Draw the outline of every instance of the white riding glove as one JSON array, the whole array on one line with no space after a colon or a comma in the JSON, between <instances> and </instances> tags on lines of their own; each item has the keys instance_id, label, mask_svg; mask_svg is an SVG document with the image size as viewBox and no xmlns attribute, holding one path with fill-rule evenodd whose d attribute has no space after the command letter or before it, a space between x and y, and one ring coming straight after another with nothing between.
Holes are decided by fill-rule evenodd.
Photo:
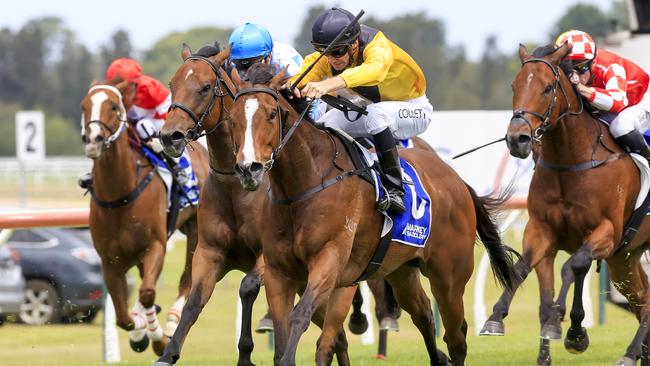
<instances>
[{"instance_id":1,"label":"white riding glove","mask_svg":"<svg viewBox=\"0 0 650 366\"><path fill-rule=\"evenodd\" d=\"M158 131L153 121L149 119L142 119L136 122L136 130L141 140L146 141L158 136Z\"/></svg>"}]
</instances>

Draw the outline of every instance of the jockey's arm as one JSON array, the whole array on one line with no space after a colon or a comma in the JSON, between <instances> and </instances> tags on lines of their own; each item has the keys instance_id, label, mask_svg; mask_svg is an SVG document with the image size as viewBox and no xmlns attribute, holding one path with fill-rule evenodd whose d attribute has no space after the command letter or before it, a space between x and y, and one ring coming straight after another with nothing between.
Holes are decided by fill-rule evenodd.
<instances>
[{"instance_id":1,"label":"jockey's arm","mask_svg":"<svg viewBox=\"0 0 650 366\"><path fill-rule=\"evenodd\" d=\"M595 87L596 86L588 87L578 88L579 93L586 97L592 105L601 110L619 113L628 106L627 91L627 78L625 69L617 64L611 64L604 73L605 84L605 88Z\"/></svg>"}]
</instances>

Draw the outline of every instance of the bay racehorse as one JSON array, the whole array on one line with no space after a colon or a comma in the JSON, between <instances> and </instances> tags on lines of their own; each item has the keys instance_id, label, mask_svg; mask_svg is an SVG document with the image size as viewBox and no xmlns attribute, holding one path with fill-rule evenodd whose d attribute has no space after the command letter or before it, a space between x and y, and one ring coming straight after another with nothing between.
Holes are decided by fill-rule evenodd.
<instances>
[{"instance_id":1,"label":"bay racehorse","mask_svg":"<svg viewBox=\"0 0 650 366\"><path fill-rule=\"evenodd\" d=\"M155 353L161 354L180 317L180 312L189 293L192 255L197 241L197 226L196 207L188 206L178 214L176 227L187 236L186 261L180 281L177 301L169 310L167 327L164 332L158 322L155 301L156 293L155 286L162 269L167 239L167 214L168 200L165 184L153 166L138 148L139 140L127 121L128 101L133 99L134 88L128 82L109 81L92 86L82 102L82 135L86 156L93 159L92 182L89 224L94 245L101 259L104 279L108 291L114 303L118 326L130 332L131 347L138 352L145 350L151 338ZM136 265L142 279L136 304L129 313L126 272ZM200 187L207 174L207 151L196 143L195 149L189 154Z\"/></svg>"},{"instance_id":2,"label":"bay racehorse","mask_svg":"<svg viewBox=\"0 0 650 366\"><path fill-rule=\"evenodd\" d=\"M278 91L284 77L284 70L275 76L271 65L255 64L248 72L249 81L242 81L233 73L233 79L240 89L231 112L237 158L235 170L246 190L267 190L263 183L268 175L273 200L297 201L290 204L275 204L270 199L265 202L262 227L266 292L275 328L275 364L294 365L297 345L315 310L326 303L328 307L324 327L318 342L315 364L328 366L332 361L335 342L347 313L332 307L343 302L350 304L355 289L348 287L364 272L378 244L384 216L375 210L375 188L353 174L355 169L340 140L310 123L301 123L302 118ZM422 334L432 365L447 365L447 356L436 345L432 310L419 278L420 271L428 277L439 306L446 332L445 337L453 365L463 365L467 352L466 338L467 324L464 318L463 293L473 269L473 251L477 230L487 249L498 281L509 289L514 281L515 274L510 250L502 244L490 211L501 202L478 196L459 176L434 153L417 149L406 149L400 153L417 171L432 201L432 234L424 248L391 243L383 263L373 278L385 277L391 285L400 307L407 311ZM302 288L304 292L294 308L295 293Z\"/></svg>"},{"instance_id":3,"label":"bay racehorse","mask_svg":"<svg viewBox=\"0 0 650 366\"><path fill-rule=\"evenodd\" d=\"M523 280L533 267L537 273L540 291L541 344L538 365L549 365L551 361L547 339L561 339L560 317L553 304L554 288L553 263L558 249L571 253L570 264L575 282L573 301L570 314L571 324L567 332L564 344L569 351L576 353L583 352L590 345L586 330L581 324L584 317L582 301L583 282L593 260L606 260L614 285L628 300L641 325L634 339L617 365L634 365L642 355L642 344L647 345L647 325L650 320L647 278L639 262L640 257L647 248L650 235L650 223L645 219L634 240L623 247L619 246L624 228L633 211L640 188L639 172L634 163L615 142L604 125L586 111L561 66L561 62L571 49L565 44L559 47L547 46L539 48L530 56L524 46L520 46L519 51L522 67L512 83L514 113L507 130L506 141L511 155L524 159L529 155L533 146L537 145L538 156L528 195L529 220L524 230L522 259L516 264ZM503 331L503 319L507 314L512 295L504 293L484 328L487 333Z\"/></svg>"},{"instance_id":4,"label":"bay racehorse","mask_svg":"<svg viewBox=\"0 0 650 366\"><path fill-rule=\"evenodd\" d=\"M192 284L188 301L183 310L180 323L164 353L154 365L171 365L179 359L182 346L192 326L212 294L215 284L234 268L246 273L241 283L239 292L242 303L242 330L238 344L239 354L238 366L252 365L251 356L254 347L251 329L252 307L263 281L264 265L260 228L264 226L262 208L268 197L265 190L250 192L242 188L233 170L236 161L232 127L228 120L234 99L235 87L223 67L229 55L229 49L221 50L217 47L207 46L193 55L189 47L184 46L181 52L183 62L171 80L172 104L168 117L161 131L161 139L166 152L173 156L179 156L186 147L187 142L205 135L208 144L210 173L204 184L199 203L198 243L192 265ZM341 337L336 350L340 365L349 365L346 337ZM322 326L325 308L321 308L313 317L315 323ZM347 312L349 304L341 311Z\"/></svg>"}]
</instances>

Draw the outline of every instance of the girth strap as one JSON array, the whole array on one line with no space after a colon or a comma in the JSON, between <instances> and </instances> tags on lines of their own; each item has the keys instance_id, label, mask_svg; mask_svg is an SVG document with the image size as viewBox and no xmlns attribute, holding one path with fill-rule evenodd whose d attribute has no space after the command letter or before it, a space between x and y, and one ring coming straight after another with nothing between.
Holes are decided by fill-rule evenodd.
<instances>
[{"instance_id":1,"label":"girth strap","mask_svg":"<svg viewBox=\"0 0 650 366\"><path fill-rule=\"evenodd\" d=\"M610 155L605 159L599 160L593 160L577 164L567 165L551 163L544 160L540 158L537 163L537 165L543 168L550 170L564 172L575 172L587 170L594 168L596 168L609 162L617 160L627 155L628 154L622 153L618 153Z\"/></svg>"},{"instance_id":2,"label":"girth strap","mask_svg":"<svg viewBox=\"0 0 650 366\"><path fill-rule=\"evenodd\" d=\"M393 225L386 235L380 238L379 244L376 249L374 254L365 270L362 273L350 286L354 285L360 282L365 280L374 274L380 267L392 241L393 231L394 226Z\"/></svg>"},{"instance_id":3,"label":"girth strap","mask_svg":"<svg viewBox=\"0 0 650 366\"><path fill-rule=\"evenodd\" d=\"M97 198L91 185L88 189L94 201L101 207L109 209L117 208L128 204L136 199L148 185L152 180L154 176L154 170L150 170L147 174L142 181L139 182L135 189L125 196L117 200L111 201L105 201Z\"/></svg>"}]
</instances>

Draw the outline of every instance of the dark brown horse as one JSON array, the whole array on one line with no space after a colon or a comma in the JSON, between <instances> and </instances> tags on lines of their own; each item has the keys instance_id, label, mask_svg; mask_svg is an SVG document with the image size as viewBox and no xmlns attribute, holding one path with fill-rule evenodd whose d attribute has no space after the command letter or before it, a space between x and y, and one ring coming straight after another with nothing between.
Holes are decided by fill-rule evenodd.
<instances>
[{"instance_id":1,"label":"dark brown horse","mask_svg":"<svg viewBox=\"0 0 650 366\"><path fill-rule=\"evenodd\" d=\"M232 75L241 90L230 114L238 148L236 170L243 186L248 190L264 189L262 183L268 170L273 199L290 199L305 194L304 198L287 205L265 203L264 225L260 227L264 239L265 285L275 329L275 364L294 365L297 345L315 310L322 305L328 305L324 328L318 342L316 362L319 366L332 363L334 346L346 313L332 308L343 302L351 303L354 290L347 287L360 277L378 245L383 217L375 208L374 187L350 173L355 169L340 140L300 118L298 114L278 92L285 72L274 76L268 65L258 64L249 70L250 82L244 82ZM430 236L425 249L393 243L375 277L385 277L391 285L400 307L411 314L412 320L422 333L432 365L445 365L449 360L436 346L432 309L419 279L420 270L429 278L432 290L438 302L446 332L445 337L453 365L463 365L467 352L466 339L467 324L464 318L463 293L473 269L473 250L477 229L488 250L497 279L508 288L515 279L509 250L501 243L497 229L488 211L494 202L477 196L436 154L418 149L408 149L400 152L417 170L432 200L432 227L435 235ZM296 306L293 301L296 293L302 287L304 292ZM312 194L306 191L318 186L327 187Z\"/></svg>"},{"instance_id":2,"label":"dark brown horse","mask_svg":"<svg viewBox=\"0 0 650 366\"><path fill-rule=\"evenodd\" d=\"M196 207L188 207L179 213L176 227L187 235L186 263L180 282L177 301L170 309L167 328L164 333L157 319L155 304L155 286L162 269L167 239L167 195L165 184L144 155L137 149L133 148L130 139L137 139L126 122L126 112L133 100L135 89L131 83L106 82L92 87L81 103L83 114L82 136L85 146L85 155L93 160L93 183L90 213L90 229L95 247L101 258L105 283L114 303L118 326L130 332L131 346L135 351L143 351L151 338L155 353L160 354L179 320L180 312L189 293L192 255L197 241L197 228ZM126 274L132 266L137 266L142 280L137 303L129 314ZM200 187L207 174L207 150L197 144L190 156Z\"/></svg>"},{"instance_id":3,"label":"dark brown horse","mask_svg":"<svg viewBox=\"0 0 650 366\"><path fill-rule=\"evenodd\" d=\"M556 48L549 46L536 50L531 57L522 45L518 52L523 65L513 82L513 117L508 128L506 139L511 155L524 159L529 155L534 144L541 144L528 196L528 210L530 218L524 230L522 259L516 265L523 278L534 268L537 273L540 290L540 315L542 340L538 364L549 365L551 361L547 340L561 338L560 317L554 306L553 264L557 250L573 253L570 262L575 282L573 302L570 314L571 322L564 344L569 351L577 353L585 351L589 343L587 332L581 325L584 315L582 304L583 282L593 260L606 259L614 285L625 295L642 325L619 365L634 365L641 354L641 345L646 342L648 318L647 279L639 262L640 255L647 249L650 227L647 220L643 222L635 239L624 247L618 247L624 227L633 211L640 186L638 169L630 158L625 155L603 125L582 108L582 103L559 65L569 51L569 46ZM503 318L507 315L511 294L504 294L484 328L488 332L503 333Z\"/></svg>"}]
</instances>

